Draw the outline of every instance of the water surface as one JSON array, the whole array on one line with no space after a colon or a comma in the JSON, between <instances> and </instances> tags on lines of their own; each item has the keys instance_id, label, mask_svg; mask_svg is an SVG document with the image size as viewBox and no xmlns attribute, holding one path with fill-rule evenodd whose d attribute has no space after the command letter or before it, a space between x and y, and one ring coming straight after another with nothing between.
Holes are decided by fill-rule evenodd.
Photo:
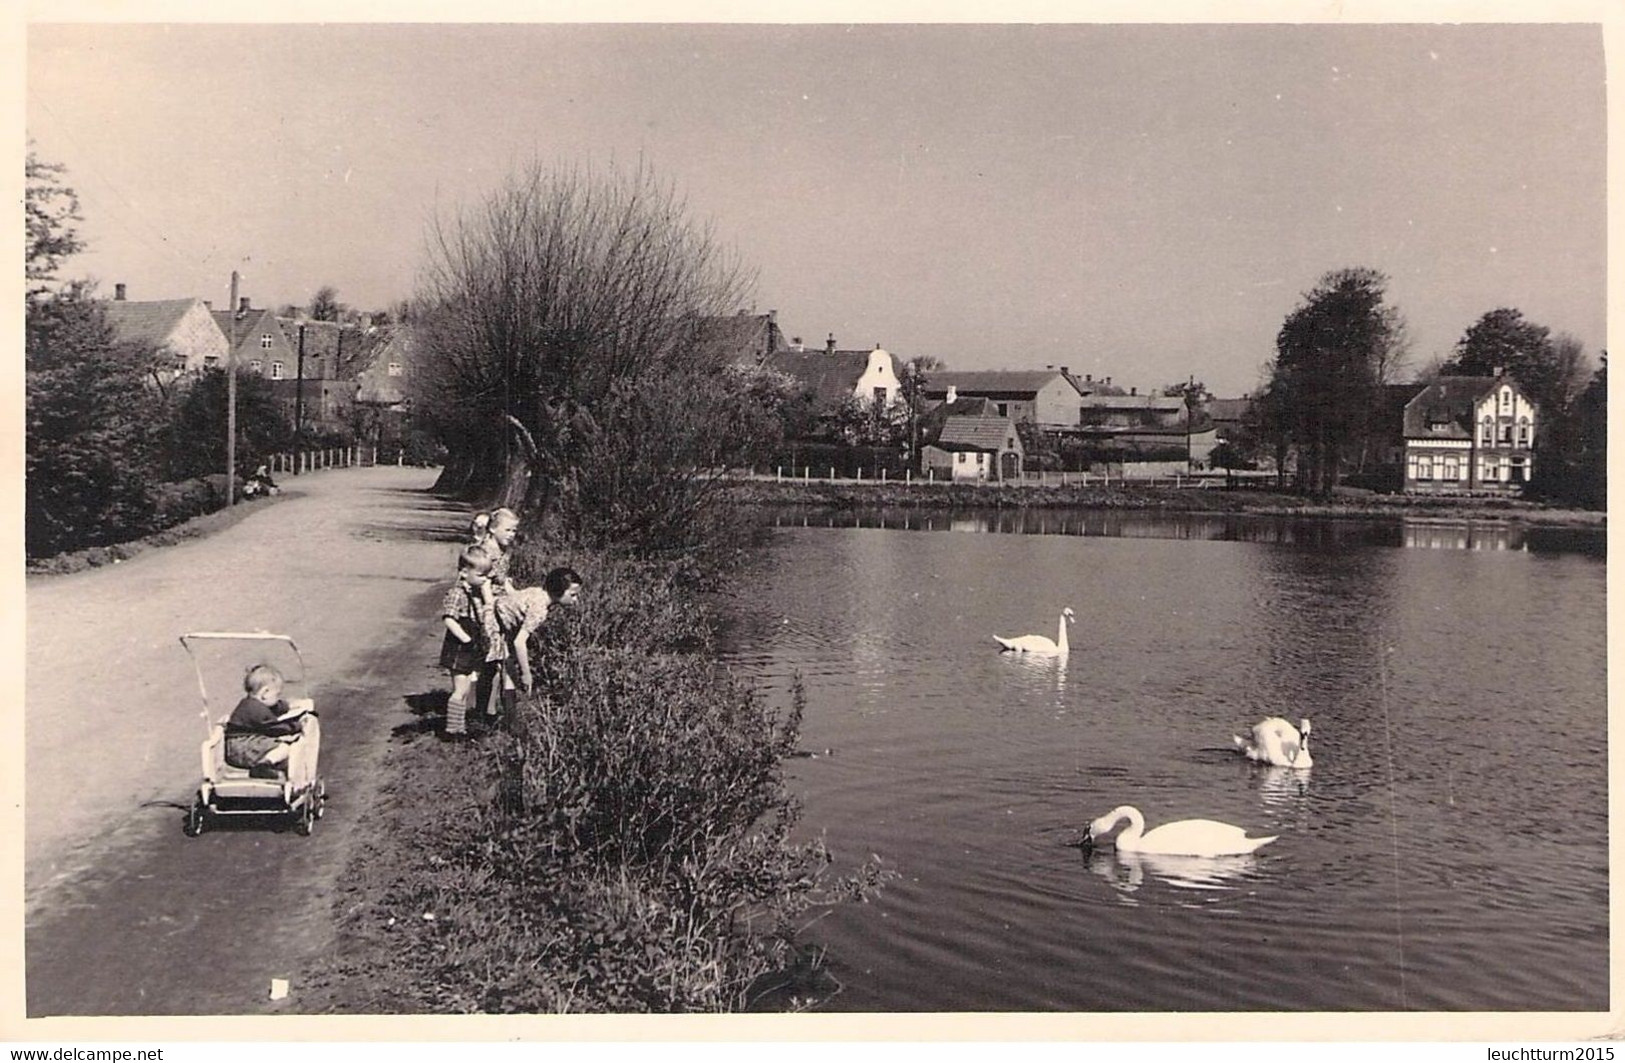
<instances>
[{"instance_id":1,"label":"water surface","mask_svg":"<svg viewBox=\"0 0 1625 1063\"><path fill-rule=\"evenodd\" d=\"M843 869L875 852L900 874L874 903L838 907L813 928L844 988L828 1006L848 1010L1607 1010L1606 656L1602 535L1551 529L1046 511L1042 513L788 515L724 623L723 649L778 701L798 674L807 693L804 747L828 754L793 762L807 828L825 831ZM1065 847L1087 820L1125 802L1141 808L1150 825L1191 816L1224 820L1280 839L1249 859L1157 862ZM1304 773L1253 765L1229 750L1231 736L1265 715L1313 718L1315 767ZM1055 634L1061 607L1077 611L1066 665L1001 656L991 635Z\"/></svg>"}]
</instances>

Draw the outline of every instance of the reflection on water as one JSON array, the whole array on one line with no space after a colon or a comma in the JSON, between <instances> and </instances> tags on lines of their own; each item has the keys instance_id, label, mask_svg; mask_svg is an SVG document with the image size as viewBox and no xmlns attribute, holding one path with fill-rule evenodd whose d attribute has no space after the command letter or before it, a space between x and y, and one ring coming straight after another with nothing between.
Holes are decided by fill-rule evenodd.
<instances>
[{"instance_id":1,"label":"reflection on water","mask_svg":"<svg viewBox=\"0 0 1625 1063\"><path fill-rule=\"evenodd\" d=\"M1335 520L1259 514L1196 514L1044 508L1017 509L929 510L894 507L831 508L790 506L775 509L771 523L776 527L869 528L895 530L1251 542L1324 549L1342 546L1387 546L1429 549L1538 552L1577 552L1604 556L1607 534L1601 529L1533 526L1495 522L1404 518Z\"/></svg>"},{"instance_id":2,"label":"reflection on water","mask_svg":"<svg viewBox=\"0 0 1625 1063\"><path fill-rule=\"evenodd\" d=\"M1088 869L1107 882L1119 895L1119 901L1130 906L1140 904L1141 898L1135 896L1147 882L1148 875L1153 883L1179 890L1194 891L1230 891L1241 887L1249 877L1257 874L1258 858L1251 854L1210 857L1124 852L1113 849L1100 849L1088 854ZM1200 903L1188 897L1175 896L1174 903L1184 906Z\"/></svg>"}]
</instances>

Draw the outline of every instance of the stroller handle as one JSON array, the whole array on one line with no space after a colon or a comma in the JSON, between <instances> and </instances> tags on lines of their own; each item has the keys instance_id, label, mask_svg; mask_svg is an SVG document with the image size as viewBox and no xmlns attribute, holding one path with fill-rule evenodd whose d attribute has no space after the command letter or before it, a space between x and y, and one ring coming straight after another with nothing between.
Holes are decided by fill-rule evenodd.
<instances>
[{"instance_id":1,"label":"stroller handle","mask_svg":"<svg viewBox=\"0 0 1625 1063\"><path fill-rule=\"evenodd\" d=\"M292 637L263 630L251 632L191 632L180 636L179 640L192 661L203 703L202 714L206 728L211 724L211 713L202 664L194 651L194 643L206 641L245 641L264 642L269 641L286 643L293 652L299 664L299 675L290 681L304 683L306 675L306 664L301 651Z\"/></svg>"}]
</instances>

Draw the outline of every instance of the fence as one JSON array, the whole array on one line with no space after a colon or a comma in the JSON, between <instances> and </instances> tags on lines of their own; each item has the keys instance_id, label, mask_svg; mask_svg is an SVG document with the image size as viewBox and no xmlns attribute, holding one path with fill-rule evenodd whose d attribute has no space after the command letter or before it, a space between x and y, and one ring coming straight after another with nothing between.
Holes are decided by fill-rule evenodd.
<instances>
[{"instance_id":1,"label":"fence","mask_svg":"<svg viewBox=\"0 0 1625 1063\"><path fill-rule=\"evenodd\" d=\"M789 482L905 484L1000 483L1010 486L1092 486L1201 488L1227 485L1226 473L1219 471L1160 473L1152 474L1045 471L1024 472L1019 476L999 481L953 480L951 475L940 475L932 468L919 476L906 469L900 476L883 467L867 470L860 467L850 472L837 466L779 465L735 471L734 475L753 479Z\"/></svg>"},{"instance_id":2,"label":"fence","mask_svg":"<svg viewBox=\"0 0 1625 1063\"><path fill-rule=\"evenodd\" d=\"M380 449L375 446L351 446L349 447L325 448L272 454L268 462L268 471L274 475L279 473L296 475L323 469L380 465ZM382 463L404 466L405 448L396 448L393 458L386 452Z\"/></svg>"}]
</instances>

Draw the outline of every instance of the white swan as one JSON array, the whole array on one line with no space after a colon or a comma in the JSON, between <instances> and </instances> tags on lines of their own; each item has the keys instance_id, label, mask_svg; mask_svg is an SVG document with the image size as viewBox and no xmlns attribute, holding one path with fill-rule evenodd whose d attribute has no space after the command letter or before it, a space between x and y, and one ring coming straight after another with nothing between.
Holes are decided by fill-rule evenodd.
<instances>
[{"instance_id":1,"label":"white swan","mask_svg":"<svg viewBox=\"0 0 1625 1063\"><path fill-rule=\"evenodd\" d=\"M1001 645L1003 651L1024 654L1047 656L1066 656L1069 651L1068 635L1067 630L1069 624L1075 621L1075 615L1071 607L1065 607L1060 614L1058 635L1055 641L1040 635L1027 635L1014 638L1006 638L995 635L994 639Z\"/></svg>"},{"instance_id":2,"label":"white swan","mask_svg":"<svg viewBox=\"0 0 1625 1063\"><path fill-rule=\"evenodd\" d=\"M1252 728L1251 743L1238 735L1233 735L1233 742L1237 750L1252 760L1282 767L1305 769L1312 767L1313 762L1308 743L1312 723L1306 718L1301 720L1299 728L1295 728L1287 720L1272 716L1261 721Z\"/></svg>"},{"instance_id":3,"label":"white swan","mask_svg":"<svg viewBox=\"0 0 1625 1063\"><path fill-rule=\"evenodd\" d=\"M1135 853L1209 857L1247 854L1274 840L1279 836L1248 837L1244 829L1217 821L1202 819L1182 820L1162 825L1148 832L1144 830L1144 818L1138 809L1125 804L1091 822L1081 844L1091 846L1111 831L1120 820L1127 819L1130 825L1117 836L1115 844L1118 853Z\"/></svg>"}]
</instances>

